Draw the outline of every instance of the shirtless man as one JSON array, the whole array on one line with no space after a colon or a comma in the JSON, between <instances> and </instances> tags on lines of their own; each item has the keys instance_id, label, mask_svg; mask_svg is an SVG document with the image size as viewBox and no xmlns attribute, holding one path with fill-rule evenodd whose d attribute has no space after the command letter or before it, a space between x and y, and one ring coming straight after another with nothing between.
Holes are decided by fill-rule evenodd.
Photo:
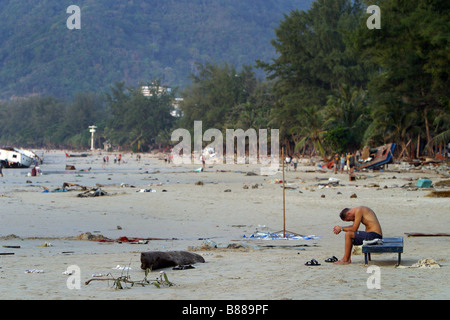
<instances>
[{"instance_id":1,"label":"shirtless man","mask_svg":"<svg viewBox=\"0 0 450 320\"><path fill-rule=\"evenodd\" d=\"M380 224L374 211L367 207L362 206L350 209L346 208L341 211L340 218L344 221L353 221L353 225L345 227L339 226L334 226L333 231L336 235L343 231L346 232L345 239L345 250L344 257L340 260L335 262L335 264L341 264L345 265L351 263L351 251L353 245L362 245L364 240L382 239L382 232ZM357 231L361 223L366 227L365 231Z\"/></svg>"}]
</instances>

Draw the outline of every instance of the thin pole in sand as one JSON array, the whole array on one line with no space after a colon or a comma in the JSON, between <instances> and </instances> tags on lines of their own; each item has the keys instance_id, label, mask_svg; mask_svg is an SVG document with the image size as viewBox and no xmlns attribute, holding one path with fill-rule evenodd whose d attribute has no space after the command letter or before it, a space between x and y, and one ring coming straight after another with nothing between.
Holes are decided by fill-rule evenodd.
<instances>
[{"instance_id":1,"label":"thin pole in sand","mask_svg":"<svg viewBox=\"0 0 450 320\"><path fill-rule=\"evenodd\" d=\"M283 238L287 237L285 235L286 228L285 227L285 175L284 164L285 160L284 153L284 147L282 147L282 171L283 195Z\"/></svg>"}]
</instances>

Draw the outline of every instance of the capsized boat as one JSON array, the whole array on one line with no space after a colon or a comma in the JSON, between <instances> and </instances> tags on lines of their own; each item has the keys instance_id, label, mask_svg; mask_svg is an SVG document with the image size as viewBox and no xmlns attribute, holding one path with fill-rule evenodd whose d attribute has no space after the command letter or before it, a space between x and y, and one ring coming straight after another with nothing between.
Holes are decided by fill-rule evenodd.
<instances>
[{"instance_id":1,"label":"capsized boat","mask_svg":"<svg viewBox=\"0 0 450 320\"><path fill-rule=\"evenodd\" d=\"M13 147L4 147L0 149L0 160L5 168L27 168L31 166L35 161L39 161L39 157L33 152L29 150L15 148Z\"/></svg>"},{"instance_id":2,"label":"capsized boat","mask_svg":"<svg viewBox=\"0 0 450 320\"><path fill-rule=\"evenodd\" d=\"M389 163L393 161L393 155L396 145L395 143L390 143L376 148L370 149L368 158L362 162L357 163L356 168L357 170L368 169L376 169L380 168L384 165Z\"/></svg>"}]
</instances>

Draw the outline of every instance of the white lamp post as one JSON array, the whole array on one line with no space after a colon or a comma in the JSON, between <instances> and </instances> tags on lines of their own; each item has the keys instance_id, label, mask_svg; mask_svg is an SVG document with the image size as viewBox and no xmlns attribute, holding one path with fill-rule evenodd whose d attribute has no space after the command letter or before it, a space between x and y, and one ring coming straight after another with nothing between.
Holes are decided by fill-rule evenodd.
<instances>
[{"instance_id":1,"label":"white lamp post","mask_svg":"<svg viewBox=\"0 0 450 320\"><path fill-rule=\"evenodd\" d=\"M96 129L97 127L93 125L94 126L89 126L89 127L91 134L91 151L95 150L94 149L94 134L96 131Z\"/></svg>"}]
</instances>

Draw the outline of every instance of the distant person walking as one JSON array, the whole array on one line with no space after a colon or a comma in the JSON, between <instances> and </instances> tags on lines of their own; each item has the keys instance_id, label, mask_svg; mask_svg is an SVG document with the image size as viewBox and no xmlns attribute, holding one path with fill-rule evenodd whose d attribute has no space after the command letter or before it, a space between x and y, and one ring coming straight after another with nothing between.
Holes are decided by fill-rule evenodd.
<instances>
[{"instance_id":1,"label":"distant person walking","mask_svg":"<svg viewBox=\"0 0 450 320\"><path fill-rule=\"evenodd\" d=\"M3 163L4 162L0 161L0 176L3 177L2 168L3 170Z\"/></svg>"},{"instance_id":2,"label":"distant person walking","mask_svg":"<svg viewBox=\"0 0 450 320\"><path fill-rule=\"evenodd\" d=\"M337 174L339 163L340 157L339 159L339 155L337 152L334 157L334 170L335 174Z\"/></svg>"},{"instance_id":3,"label":"distant person walking","mask_svg":"<svg viewBox=\"0 0 450 320\"><path fill-rule=\"evenodd\" d=\"M340 172L342 173L344 169L346 159L344 155L345 154L342 154L340 160Z\"/></svg>"}]
</instances>

